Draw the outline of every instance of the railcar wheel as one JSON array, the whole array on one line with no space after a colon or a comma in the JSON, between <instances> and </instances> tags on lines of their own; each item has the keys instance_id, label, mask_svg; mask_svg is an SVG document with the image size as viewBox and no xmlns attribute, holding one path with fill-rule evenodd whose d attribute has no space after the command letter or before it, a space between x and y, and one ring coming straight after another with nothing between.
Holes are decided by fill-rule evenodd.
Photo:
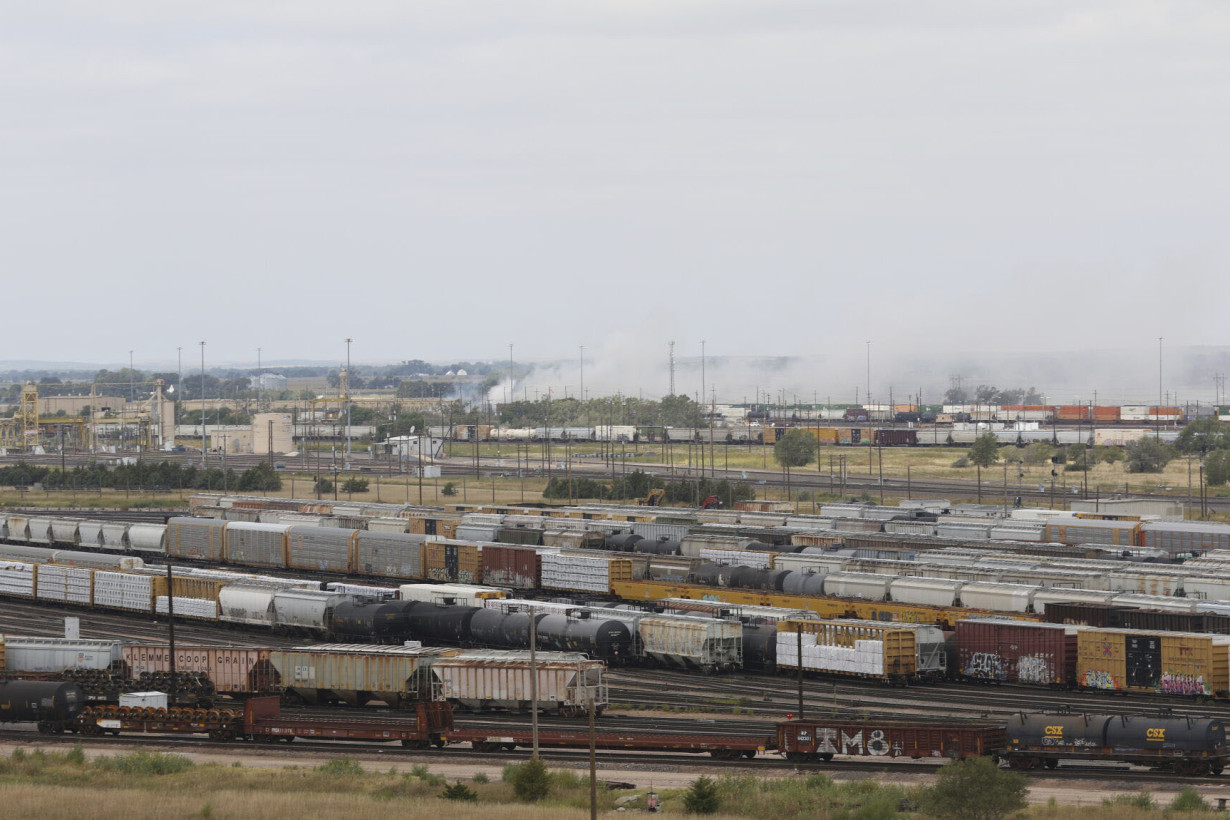
<instances>
[{"instance_id":1,"label":"railcar wheel","mask_svg":"<svg viewBox=\"0 0 1230 820\"><path fill-rule=\"evenodd\" d=\"M756 750L745 750L742 754L743 757L750 760L756 758Z\"/></svg>"},{"instance_id":2,"label":"railcar wheel","mask_svg":"<svg viewBox=\"0 0 1230 820\"><path fill-rule=\"evenodd\" d=\"M833 753L824 753L819 755L819 758L825 762L829 762L833 759L834 755Z\"/></svg>"},{"instance_id":3,"label":"railcar wheel","mask_svg":"<svg viewBox=\"0 0 1230 820\"><path fill-rule=\"evenodd\" d=\"M1057 769L1059 761L1056 759L1046 759L1044 762L1045 768L1052 770Z\"/></svg>"},{"instance_id":4,"label":"railcar wheel","mask_svg":"<svg viewBox=\"0 0 1230 820\"><path fill-rule=\"evenodd\" d=\"M794 751L790 752L786 752L785 756L788 761L798 763L806 761L810 756L803 752Z\"/></svg>"},{"instance_id":5,"label":"railcar wheel","mask_svg":"<svg viewBox=\"0 0 1230 820\"><path fill-rule=\"evenodd\" d=\"M1210 770L1213 775L1220 775L1223 773L1224 767L1222 764L1213 764L1210 766Z\"/></svg>"},{"instance_id":6,"label":"railcar wheel","mask_svg":"<svg viewBox=\"0 0 1230 820\"><path fill-rule=\"evenodd\" d=\"M403 739L401 742L403 747L411 749L422 750L429 748L429 742L422 740Z\"/></svg>"}]
</instances>

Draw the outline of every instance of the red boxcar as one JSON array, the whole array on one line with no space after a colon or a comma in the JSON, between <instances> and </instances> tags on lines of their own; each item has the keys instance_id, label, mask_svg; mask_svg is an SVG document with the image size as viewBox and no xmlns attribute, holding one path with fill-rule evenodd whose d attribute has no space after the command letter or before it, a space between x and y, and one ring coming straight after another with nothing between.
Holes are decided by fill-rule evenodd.
<instances>
[{"instance_id":1,"label":"red boxcar","mask_svg":"<svg viewBox=\"0 0 1230 820\"><path fill-rule=\"evenodd\" d=\"M777 724L777 749L791 761L828 760L837 755L884 757L939 758L960 759L995 753L1006 746L1006 733L1003 723L951 720L946 721L914 720L893 717L881 719L871 718L857 720L845 719L792 721Z\"/></svg>"},{"instance_id":2,"label":"red boxcar","mask_svg":"<svg viewBox=\"0 0 1230 820\"><path fill-rule=\"evenodd\" d=\"M995 619L969 619L955 622L955 638L959 673L962 677L977 680L1043 685L1069 685L1075 681L1076 642L1076 627L1058 624L1021 622Z\"/></svg>"},{"instance_id":3,"label":"red boxcar","mask_svg":"<svg viewBox=\"0 0 1230 820\"><path fill-rule=\"evenodd\" d=\"M538 551L532 548L485 544L481 554L483 578L486 584L523 589L539 588L541 579L541 560Z\"/></svg>"}]
</instances>

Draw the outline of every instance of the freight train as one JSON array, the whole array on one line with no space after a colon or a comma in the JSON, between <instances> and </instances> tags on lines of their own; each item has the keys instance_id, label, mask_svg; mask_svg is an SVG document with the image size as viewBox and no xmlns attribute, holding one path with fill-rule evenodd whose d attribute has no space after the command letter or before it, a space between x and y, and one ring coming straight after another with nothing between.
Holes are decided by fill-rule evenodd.
<instances>
[{"instance_id":1,"label":"freight train","mask_svg":"<svg viewBox=\"0 0 1230 820\"><path fill-rule=\"evenodd\" d=\"M718 760L737 760L774 752L793 762L829 761L838 756L923 759L957 759L992 755L1019 769L1055 768L1063 761L1114 761L1149 766L1180 775L1221 774L1230 755L1224 723L1210 718L1176 718L1164 715L1120 715L1023 713L1006 722L837 715L817 719L776 722L771 732L753 729L743 734L696 731L677 733L600 729L593 735L596 748L634 751L707 753ZM158 709L88 706L72 696L72 684L12 681L0 683L1 723L36 722L43 733L71 731L88 737L104 734L206 734L218 741L289 742L297 738L363 740L425 750L463 742L484 753L530 745L530 732L522 727L501 728L497 736L484 728L457 724L446 703L419 703L412 719L371 721L342 717L291 717L282 714L277 698L250 697L241 710ZM588 730L550 725L539 730L538 741L543 747L584 748L591 742ZM52 712L46 704L60 704Z\"/></svg>"}]
</instances>

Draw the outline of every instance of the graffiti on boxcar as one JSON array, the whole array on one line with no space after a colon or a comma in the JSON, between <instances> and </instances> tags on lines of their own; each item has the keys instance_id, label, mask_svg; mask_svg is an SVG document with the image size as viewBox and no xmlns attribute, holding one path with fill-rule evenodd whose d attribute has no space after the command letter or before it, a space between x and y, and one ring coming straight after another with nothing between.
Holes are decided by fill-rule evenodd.
<instances>
[{"instance_id":1,"label":"graffiti on boxcar","mask_svg":"<svg viewBox=\"0 0 1230 820\"><path fill-rule=\"evenodd\" d=\"M1005 665L1003 660L997 653L979 652L971 655L962 674L968 677L996 680L1005 680Z\"/></svg>"},{"instance_id":2,"label":"graffiti on boxcar","mask_svg":"<svg viewBox=\"0 0 1230 820\"><path fill-rule=\"evenodd\" d=\"M1113 677L1110 673L1103 670L1095 670L1091 669L1085 671L1083 682L1084 687L1103 689L1108 689L1112 690L1118 688Z\"/></svg>"},{"instance_id":3,"label":"graffiti on boxcar","mask_svg":"<svg viewBox=\"0 0 1230 820\"><path fill-rule=\"evenodd\" d=\"M1028 656L1021 656L1018 660L1017 664L1018 680L1023 683L1040 684L1048 684L1053 681L1053 656L1048 653Z\"/></svg>"},{"instance_id":4,"label":"graffiti on boxcar","mask_svg":"<svg viewBox=\"0 0 1230 820\"><path fill-rule=\"evenodd\" d=\"M1181 695L1204 695L1211 694L1206 686L1202 675L1196 675L1180 673L1166 672L1161 677L1159 683L1159 691L1164 694Z\"/></svg>"}]
</instances>

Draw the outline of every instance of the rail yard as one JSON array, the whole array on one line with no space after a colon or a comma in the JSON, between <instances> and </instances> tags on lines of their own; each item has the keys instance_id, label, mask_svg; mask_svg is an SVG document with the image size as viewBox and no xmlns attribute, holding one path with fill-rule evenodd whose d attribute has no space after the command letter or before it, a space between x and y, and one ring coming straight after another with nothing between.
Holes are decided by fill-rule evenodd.
<instances>
[{"instance_id":1,"label":"rail yard","mask_svg":"<svg viewBox=\"0 0 1230 820\"><path fill-rule=\"evenodd\" d=\"M8 694L19 714L51 736L157 738L201 736L216 742L399 742L410 754L515 753L535 742L525 714L539 712L538 746L561 750L589 748L672 763L702 754L718 765L845 765L848 761L935 760L990 755L1012 768L1079 775L1091 761L1124 765L1123 776L1216 776L1230 754L1223 729L1230 716L1230 614L1224 602L1230 579L1230 526L924 502L901 505L830 504L811 516L765 509L721 510L584 505L571 507L358 505L199 493L182 516L5 513L0 548L0 591ZM89 614L82 638L64 638L49 613ZM130 692L163 692L156 704L125 705ZM686 710L709 722L704 729L669 714ZM579 720L589 713L597 720L593 735Z\"/></svg>"}]
</instances>

